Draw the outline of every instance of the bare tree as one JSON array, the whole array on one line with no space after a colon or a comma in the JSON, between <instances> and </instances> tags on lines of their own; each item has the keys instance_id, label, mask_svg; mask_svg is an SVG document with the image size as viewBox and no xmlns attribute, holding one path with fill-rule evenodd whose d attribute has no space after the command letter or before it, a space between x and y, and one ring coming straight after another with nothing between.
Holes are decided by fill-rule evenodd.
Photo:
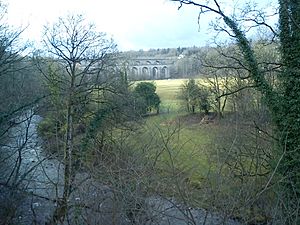
<instances>
[{"instance_id":1,"label":"bare tree","mask_svg":"<svg viewBox=\"0 0 300 225\"><path fill-rule=\"evenodd\" d=\"M45 37L44 42L49 56L53 58L58 67L57 74L55 78L60 85L66 97L63 100L65 108L65 124L66 128L65 132L64 155L64 190L61 198L53 216L51 223L55 224L64 220L68 209L68 197L70 196L75 175L76 162L78 163L74 157L75 153L74 138L74 127L78 122L81 113L88 102L92 100L95 89L103 88L103 85L107 83L110 70L112 66L114 54L116 50L116 46L112 40L108 40L105 34L97 32L95 26L87 23L81 15L72 15L65 18L61 18L51 27L45 27ZM49 80L49 74L43 72L47 80Z\"/></svg>"},{"instance_id":2,"label":"bare tree","mask_svg":"<svg viewBox=\"0 0 300 225\"><path fill-rule=\"evenodd\" d=\"M299 197L300 193L299 188L299 138L298 138L300 123L298 119L300 105L299 94L299 77L298 62L300 54L299 48L300 44L299 40L299 25L300 21L299 10L299 2L282 0L278 2L279 27L278 32L266 22L268 17L264 10L253 7L249 4L244 10L239 11L240 15L235 14L231 15L227 13L225 7L217 0L207 1L173 0L181 5L192 5L199 8L201 14L210 12L220 18L221 26L216 26L216 30L225 32L236 42L240 50L244 64L249 72L249 78L256 88L261 94L268 108L271 113L277 139L277 146L273 150L275 161L280 162L280 165L272 168L282 176L283 180L281 183L282 187L285 191L281 199L281 208L284 212L287 224L299 223ZM279 41L280 59L282 66L277 77L279 89L274 89L266 77L266 71L260 65L250 40L246 35L248 31L258 27L264 27L272 34L273 38L278 38Z\"/></svg>"},{"instance_id":3,"label":"bare tree","mask_svg":"<svg viewBox=\"0 0 300 225\"><path fill-rule=\"evenodd\" d=\"M27 43L20 38L24 30L23 28L13 28L6 23L6 5L0 0L0 19L1 23L0 28L0 94L1 98L0 109L0 127L4 131L0 133L0 138L13 126L9 122L18 113L27 106L31 105L29 101L35 98L25 90L24 95L20 95L19 92L23 89L25 85L28 85L27 81L31 80L34 76L28 76L26 80L25 76L29 74L24 71L29 68L30 63L26 55L28 47ZM33 85L37 84L33 81Z\"/></svg>"}]
</instances>

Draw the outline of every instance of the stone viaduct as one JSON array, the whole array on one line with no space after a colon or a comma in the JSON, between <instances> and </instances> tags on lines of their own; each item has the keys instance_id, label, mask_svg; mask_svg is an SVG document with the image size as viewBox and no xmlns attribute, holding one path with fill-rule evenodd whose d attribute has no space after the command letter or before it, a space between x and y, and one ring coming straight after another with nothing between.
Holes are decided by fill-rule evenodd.
<instances>
[{"instance_id":1,"label":"stone viaduct","mask_svg":"<svg viewBox=\"0 0 300 225\"><path fill-rule=\"evenodd\" d=\"M152 58L140 58L136 59L131 59L128 66L129 72L129 76L136 79L165 79L170 78L170 69L174 64L174 60L165 58L164 59Z\"/></svg>"}]
</instances>

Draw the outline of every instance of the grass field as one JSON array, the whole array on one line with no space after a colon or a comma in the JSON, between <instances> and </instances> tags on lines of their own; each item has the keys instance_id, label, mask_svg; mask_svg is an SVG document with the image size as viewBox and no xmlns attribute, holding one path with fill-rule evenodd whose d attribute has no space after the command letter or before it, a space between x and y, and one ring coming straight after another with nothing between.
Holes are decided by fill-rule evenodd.
<instances>
[{"instance_id":1,"label":"grass field","mask_svg":"<svg viewBox=\"0 0 300 225\"><path fill-rule=\"evenodd\" d=\"M155 83L157 87L157 93L159 96L161 100L161 110L162 112L169 111L181 111L182 109L183 104L179 97L181 91L181 87L185 80L183 79L174 79L172 80L159 80L155 81Z\"/></svg>"},{"instance_id":2,"label":"grass field","mask_svg":"<svg viewBox=\"0 0 300 225\"><path fill-rule=\"evenodd\" d=\"M181 87L187 79L172 79L168 80L162 80L148 81L156 83L157 93L161 100L161 114L146 118L146 127L147 131L143 132L145 136L155 136L155 138L160 139L166 138L173 135L173 136L168 143L174 158L175 166L181 169L188 170L191 176L189 178L197 181L203 177L204 177L210 168L207 159L207 150L211 144L213 135L216 131L216 127L209 124L199 125L203 114L198 114L190 115L186 113L183 102L177 97L180 95ZM161 163L164 164L170 161L169 154L166 152L161 155ZM162 140L158 140L159 143Z\"/></svg>"},{"instance_id":3,"label":"grass field","mask_svg":"<svg viewBox=\"0 0 300 225\"><path fill-rule=\"evenodd\" d=\"M255 221L264 218L264 212L257 211L253 216L252 209L260 209L255 205L251 208L244 204L244 197L239 195L244 192L252 196L256 196L256 190L260 190L260 184L265 182L264 177L255 178L247 177L241 181L239 177L234 175L241 170L249 171L249 175L258 168L264 168L259 164L254 167L252 163L257 161L246 154L259 146L265 146L261 149L268 149L264 138L260 139L256 136L255 128L249 125L249 118L239 119L240 123L236 123L236 119L229 113L220 121L216 119L209 123L202 123L201 119L205 116L201 113L189 114L185 111L183 102L178 97L182 84L187 80L183 79L175 79L171 80L163 80L149 81L155 83L157 88L157 93L161 100L161 113L158 115L153 115L145 118L145 125L141 131L134 135L131 140L143 154L148 154L149 161L155 161L155 171L160 180L159 187L159 191L165 194L182 200L187 199L192 206L206 208L213 207L213 209L223 209L225 205L233 203L236 211L232 212L234 216L241 217L255 217ZM241 211L246 214L240 215L239 209L243 207L247 208ZM199 82L205 85L205 80L198 79ZM266 196L271 203L273 198ZM231 164L225 164L225 160ZM165 110L168 107L169 111Z\"/></svg>"},{"instance_id":4,"label":"grass field","mask_svg":"<svg viewBox=\"0 0 300 225\"><path fill-rule=\"evenodd\" d=\"M169 80L156 80L155 83L157 87L157 92L160 97L162 101L162 102L167 101L174 101L178 100L178 95L180 94L181 88L181 87L186 80L187 79L171 79Z\"/></svg>"},{"instance_id":5,"label":"grass field","mask_svg":"<svg viewBox=\"0 0 300 225\"><path fill-rule=\"evenodd\" d=\"M163 144L168 144L169 149L172 153L175 167L181 170L188 170L191 176L189 178L197 180L203 178L210 168L207 159L207 151L212 143L213 135L212 135L215 131L215 126L207 125L200 125L201 115L197 114L193 115L189 115L182 113L171 113L167 114L163 114L147 118L147 129L159 139L164 139ZM162 164L170 161L168 152L162 155Z\"/></svg>"},{"instance_id":6,"label":"grass field","mask_svg":"<svg viewBox=\"0 0 300 225\"><path fill-rule=\"evenodd\" d=\"M157 88L157 92L163 102L164 101L176 100L179 98L177 98L180 93L181 86L189 79L168 79L166 80L153 80L137 81L140 82L153 82L155 83ZM197 80L195 81L204 85L208 85L207 84L206 78L199 78L194 80Z\"/></svg>"},{"instance_id":7,"label":"grass field","mask_svg":"<svg viewBox=\"0 0 300 225\"><path fill-rule=\"evenodd\" d=\"M211 208L215 210L221 210L227 207L234 209L231 213L236 217L245 218L245 220L264 221L269 215L260 209L260 203L254 203L251 207L245 200L251 196L255 196L268 180L263 176L247 176L241 178L241 174L254 174L258 171L266 172L268 167L263 154L261 159L256 154L262 150L268 152L269 146L268 137L257 133L257 129L252 125L253 121L248 115L244 117L233 112L229 100L225 109L225 117L221 120L214 119L211 123L202 123L203 113L188 114L185 110L184 103L178 97L186 79L171 79L150 81L156 84L158 94L161 100L161 114L146 117L144 130L134 137L136 142L142 143L149 154L153 154L150 158L156 161L156 172L161 182L159 191L179 199L188 199L189 204L196 207ZM262 199L267 199L266 209L275 203L272 191L266 193ZM196 79L200 84L207 85L208 81L204 79ZM252 224L266 224L258 222Z\"/></svg>"},{"instance_id":8,"label":"grass field","mask_svg":"<svg viewBox=\"0 0 300 225\"><path fill-rule=\"evenodd\" d=\"M167 80L147 80L144 82L154 82L157 88L156 91L159 96L161 100L161 103L160 108L161 112L168 112L172 111L173 112L177 112L181 110L182 103L180 99L178 98L180 94L182 84L187 80L185 79L169 79Z\"/></svg>"},{"instance_id":9,"label":"grass field","mask_svg":"<svg viewBox=\"0 0 300 225\"><path fill-rule=\"evenodd\" d=\"M168 80L162 80L148 81L150 82L154 82L157 88L156 92L159 96L161 100L161 111L164 112L168 111L177 112L181 112L185 111L185 104L179 97L181 93L182 84L183 85L189 79L170 79ZM211 78L199 78L194 80L199 84L208 87L212 85L209 83L208 79L213 79ZM227 103L225 109L225 111L229 111L231 110L230 106L231 105ZM220 79L219 84L221 88L223 87L222 80L221 81ZM211 100L214 101L215 97L211 95ZM221 102L225 101L222 97ZM213 80L210 81L213 82Z\"/></svg>"}]
</instances>

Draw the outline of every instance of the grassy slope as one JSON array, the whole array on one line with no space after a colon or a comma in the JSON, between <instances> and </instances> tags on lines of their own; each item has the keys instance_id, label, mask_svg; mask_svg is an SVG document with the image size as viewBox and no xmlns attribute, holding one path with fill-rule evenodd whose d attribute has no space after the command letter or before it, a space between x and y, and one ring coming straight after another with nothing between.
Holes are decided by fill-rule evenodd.
<instances>
[{"instance_id":1,"label":"grassy slope","mask_svg":"<svg viewBox=\"0 0 300 225\"><path fill-rule=\"evenodd\" d=\"M146 118L146 129L144 132L144 137L137 138L139 139L156 136L157 139L161 139L161 136L167 137L176 129L176 134L172 135L177 138L171 138L169 144L173 152L173 156L176 156L176 166L190 170L191 174L190 178L197 182L202 178L206 176L209 171L212 167L210 160L211 149L216 147L214 142L221 133L227 132L225 128L216 123L202 124L200 122L203 115L201 114L196 114L192 115L186 113L183 102L178 97L182 85L188 79L172 79L168 80L162 80L148 81L156 83L157 92L161 100L161 114ZM164 164L169 161L167 153L162 155L161 162ZM205 79L197 79L198 82L205 85ZM158 133L160 132L164 133L161 135Z\"/></svg>"},{"instance_id":2,"label":"grassy slope","mask_svg":"<svg viewBox=\"0 0 300 225\"><path fill-rule=\"evenodd\" d=\"M226 151L242 150L249 145L248 149L252 150L258 140L251 136L255 130L249 126L249 123L244 125L233 123L230 118L224 123L216 121L210 124L200 124L201 114L189 115L185 112L181 102L177 97L180 92L180 88L185 79L177 79L175 80L160 80L154 81L157 87L157 92L161 99L163 107L171 106L168 114L165 110L159 115L151 116L146 118L146 125L144 131L134 138L139 145L142 141L145 146L149 146L147 140L152 139L152 144L155 143L151 149L154 155L159 151L163 151L157 162L157 166L160 170L160 179L165 180L166 186L173 184L174 180L185 180L178 187L178 189L183 188L186 180L190 185L185 189L191 204L199 207L212 207L216 210L231 209L235 211L230 211L234 216L249 219L256 221L263 221L267 218L268 212L262 211L254 204L251 209L249 205L244 205L244 197L239 195L244 192L251 196L255 196L256 192L264 182L264 177L245 178L242 182L237 178L233 180L230 173L226 176L217 175L222 167L222 173L227 173L228 171L222 163L213 158L212 152L222 153L219 157L222 159L223 154L227 155ZM244 166L249 167L251 160L246 155L242 162ZM170 189L166 188L167 193L173 196L170 186ZM272 202L272 198L267 195L263 197ZM266 151L267 147L260 146ZM199 79L199 82L204 83L206 82ZM243 146L239 146L241 145L236 141L240 141ZM241 142L241 138L247 139ZM255 141L254 146L251 140ZM259 210L252 213L253 210ZM247 141L248 136L251 138ZM168 178L172 180L168 182ZM179 194L179 198L183 197Z\"/></svg>"},{"instance_id":3,"label":"grassy slope","mask_svg":"<svg viewBox=\"0 0 300 225\"><path fill-rule=\"evenodd\" d=\"M173 79L171 80L158 80L154 81L157 87L157 92L161 99L162 112L166 112L157 116L147 117L147 123L148 131L157 134L162 131L164 137L166 137L176 130L169 144L176 167L184 168L190 172L193 175L189 178L197 180L205 176L209 169L209 164L207 160L207 150L211 144L212 136L216 129L216 126L209 124L200 125L201 117L203 115L197 114L189 117L184 110L182 101L178 99L181 86L187 79ZM161 159L163 163L171 161L170 160L168 152L164 153ZM169 109L169 113L167 113L167 108Z\"/></svg>"}]
</instances>

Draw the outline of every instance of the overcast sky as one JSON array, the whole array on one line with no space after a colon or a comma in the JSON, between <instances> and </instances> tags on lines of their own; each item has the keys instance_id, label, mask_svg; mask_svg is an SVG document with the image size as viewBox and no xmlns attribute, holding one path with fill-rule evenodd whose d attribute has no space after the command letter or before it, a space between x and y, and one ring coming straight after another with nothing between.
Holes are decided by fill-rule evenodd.
<instances>
[{"instance_id":1,"label":"overcast sky","mask_svg":"<svg viewBox=\"0 0 300 225\"><path fill-rule=\"evenodd\" d=\"M94 22L99 30L111 35L117 44L120 50L134 50L154 48L201 46L205 45L212 37L212 31L208 30L209 17L201 18L201 26L197 25L198 12L198 8L186 6L177 11L178 4L165 0L7 0L8 6L8 19L9 23L15 26L25 26L29 25L23 36L31 40L37 41L41 40L42 27L47 23L51 23L59 17L69 13L79 13L85 15L89 21ZM226 0L230 8L234 0Z\"/></svg>"}]
</instances>

